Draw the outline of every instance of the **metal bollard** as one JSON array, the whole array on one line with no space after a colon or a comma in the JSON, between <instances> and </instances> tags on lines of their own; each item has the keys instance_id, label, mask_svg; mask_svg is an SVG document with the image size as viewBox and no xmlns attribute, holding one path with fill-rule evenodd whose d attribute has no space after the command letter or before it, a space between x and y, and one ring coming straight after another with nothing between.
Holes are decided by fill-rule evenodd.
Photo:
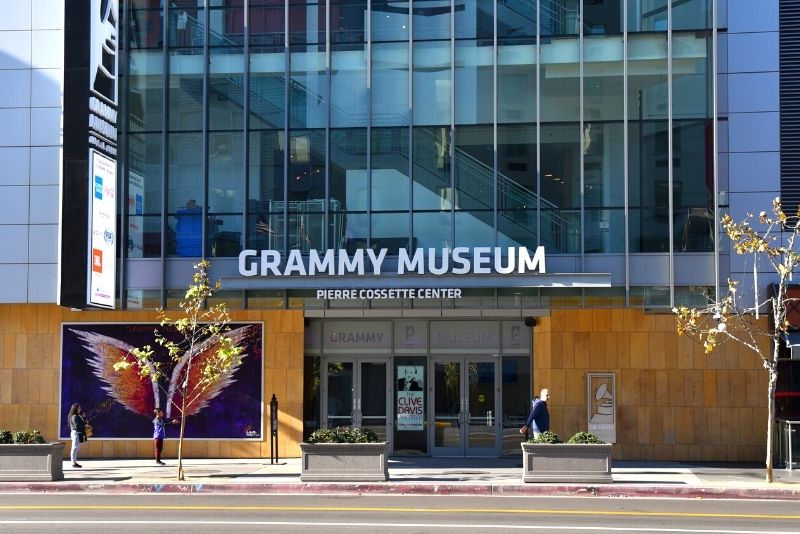
<instances>
[{"instance_id":1,"label":"metal bollard","mask_svg":"<svg viewBox=\"0 0 800 534\"><path fill-rule=\"evenodd\" d=\"M274 393L269 404L270 408L270 455L271 453L270 462L272 464L277 463L278 459L278 401Z\"/></svg>"}]
</instances>

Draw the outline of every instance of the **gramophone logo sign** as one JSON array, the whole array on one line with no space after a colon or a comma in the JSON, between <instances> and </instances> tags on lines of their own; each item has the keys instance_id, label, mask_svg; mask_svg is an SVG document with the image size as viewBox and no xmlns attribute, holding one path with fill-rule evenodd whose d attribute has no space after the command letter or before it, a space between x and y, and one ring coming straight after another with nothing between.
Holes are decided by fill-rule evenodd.
<instances>
[{"instance_id":1,"label":"gramophone logo sign","mask_svg":"<svg viewBox=\"0 0 800 534\"><path fill-rule=\"evenodd\" d=\"M616 404L615 375L611 373L588 373L587 378L587 399L588 421L588 431L608 443L616 443Z\"/></svg>"}]
</instances>

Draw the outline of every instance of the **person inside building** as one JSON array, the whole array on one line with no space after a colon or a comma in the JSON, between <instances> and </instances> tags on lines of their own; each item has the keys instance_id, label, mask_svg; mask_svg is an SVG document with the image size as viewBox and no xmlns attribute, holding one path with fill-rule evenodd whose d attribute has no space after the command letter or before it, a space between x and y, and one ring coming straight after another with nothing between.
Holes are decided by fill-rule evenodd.
<instances>
[{"instance_id":1,"label":"person inside building","mask_svg":"<svg viewBox=\"0 0 800 534\"><path fill-rule=\"evenodd\" d=\"M198 205L194 199L189 199L186 204L186 208L178 209L176 216L177 221L175 226L176 242L176 251L178 256L187 257L198 257L201 255L202 215L202 208Z\"/></svg>"},{"instance_id":2,"label":"person inside building","mask_svg":"<svg viewBox=\"0 0 800 534\"><path fill-rule=\"evenodd\" d=\"M548 388L543 388L540 392L539 398L534 400L531 412L526 420L526 423L520 429L520 434L525 434L530 428L534 439L544 432L549 430L550 426L550 417L547 402L550 396Z\"/></svg>"}]
</instances>

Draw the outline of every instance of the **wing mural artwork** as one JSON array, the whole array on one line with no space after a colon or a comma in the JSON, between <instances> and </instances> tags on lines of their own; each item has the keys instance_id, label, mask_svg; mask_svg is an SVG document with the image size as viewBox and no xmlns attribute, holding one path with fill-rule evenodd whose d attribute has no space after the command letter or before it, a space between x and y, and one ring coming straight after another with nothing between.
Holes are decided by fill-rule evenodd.
<instances>
[{"instance_id":1,"label":"wing mural artwork","mask_svg":"<svg viewBox=\"0 0 800 534\"><path fill-rule=\"evenodd\" d=\"M96 429L95 437L142 438L151 436L153 409L164 408L168 418L178 417L183 401L181 390L188 368L190 383L197 383L205 363L214 355L219 346L219 341L204 340L182 355L178 362L170 366L165 354L156 365L151 365L147 376L140 376L133 349L152 342L153 331L158 325L134 325L116 324L90 325L82 323L64 326L62 338L62 411L67 410L72 402L81 402ZM262 324L234 324L225 336L244 349L239 362L225 378L195 390L187 400L186 415L193 417L186 437L218 439L257 438L261 436L262 362ZM115 371L113 365L124 358L133 364L127 369ZM62 422L61 435L68 436L69 432Z\"/></svg>"},{"instance_id":2,"label":"wing mural artwork","mask_svg":"<svg viewBox=\"0 0 800 534\"><path fill-rule=\"evenodd\" d=\"M91 354L88 359L95 375L104 382L102 389L118 402L131 411L138 414L148 416L152 415L155 408L161 407L159 389L155 370L151 365L150 376L140 376L135 358L132 354L133 346L121 340L97 333L70 329L81 340L83 345ZM123 359L133 364L125 370L115 371L113 367L114 363Z\"/></svg>"},{"instance_id":3,"label":"wing mural artwork","mask_svg":"<svg viewBox=\"0 0 800 534\"><path fill-rule=\"evenodd\" d=\"M192 350L185 353L174 367L171 377L167 393L168 400L165 412L168 419L172 417L171 413L174 407L179 414L182 403L181 385L185 378L185 368L191 361L189 383L197 383L206 360L214 356L220 345L219 341L205 340L194 346ZM227 376L203 389L192 398L186 412L187 416L198 414L204 408L226 388L235 382L234 376L247 356L246 352L242 353L240 361ZM252 327L246 326L227 332L225 335L233 340L234 345L240 345L250 333Z\"/></svg>"}]
</instances>

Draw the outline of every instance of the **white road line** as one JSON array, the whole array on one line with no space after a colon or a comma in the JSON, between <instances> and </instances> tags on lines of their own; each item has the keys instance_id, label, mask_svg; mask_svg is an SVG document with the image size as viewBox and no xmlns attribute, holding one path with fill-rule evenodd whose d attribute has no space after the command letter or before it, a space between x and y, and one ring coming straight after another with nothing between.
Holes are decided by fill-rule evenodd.
<instances>
[{"instance_id":1,"label":"white road line","mask_svg":"<svg viewBox=\"0 0 800 534\"><path fill-rule=\"evenodd\" d=\"M762 530L690 529L638 527L591 526L549 525L470 524L466 523L456 524L354 522L314 522L292 521L226 521L140 520L0 520L0 525L14 525L18 526L29 525L179 525L262 526L301 526L324 527L367 527L400 528L451 529L459 528L480 529L574 531L631 532L680 533L696 534L797 534L797 530L788 531Z\"/></svg>"}]
</instances>

